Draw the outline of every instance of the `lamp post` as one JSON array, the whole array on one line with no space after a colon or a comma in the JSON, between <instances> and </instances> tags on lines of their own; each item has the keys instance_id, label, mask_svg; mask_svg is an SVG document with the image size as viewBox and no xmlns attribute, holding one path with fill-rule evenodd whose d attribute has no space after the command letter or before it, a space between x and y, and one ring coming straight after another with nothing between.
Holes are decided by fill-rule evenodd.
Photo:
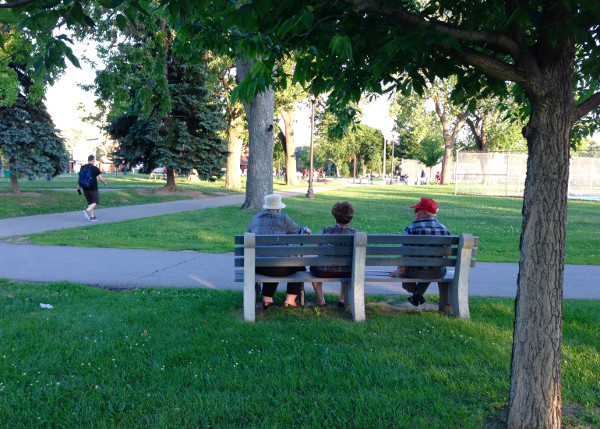
<instances>
[{"instance_id":1,"label":"lamp post","mask_svg":"<svg viewBox=\"0 0 600 429\"><path fill-rule=\"evenodd\" d=\"M316 100L311 89L310 91L311 113L311 122L310 145L310 159L309 176L308 189L306 195L307 198L314 198L313 185L314 168L313 163L313 146L314 124L314 108Z\"/></svg>"},{"instance_id":2,"label":"lamp post","mask_svg":"<svg viewBox=\"0 0 600 429\"><path fill-rule=\"evenodd\" d=\"M372 186L374 184L373 177L373 166L374 148L374 143L371 143L371 166L370 177Z\"/></svg>"}]
</instances>

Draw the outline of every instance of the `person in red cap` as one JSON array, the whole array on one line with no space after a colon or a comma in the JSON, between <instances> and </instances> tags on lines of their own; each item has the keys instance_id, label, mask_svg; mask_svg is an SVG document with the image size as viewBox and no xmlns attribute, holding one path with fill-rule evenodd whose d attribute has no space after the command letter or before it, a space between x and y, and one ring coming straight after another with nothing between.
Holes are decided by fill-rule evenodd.
<instances>
[{"instance_id":1,"label":"person in red cap","mask_svg":"<svg viewBox=\"0 0 600 429\"><path fill-rule=\"evenodd\" d=\"M449 229L439 222L436 217L439 207L435 200L431 198L422 198L417 205L409 206L414 209L415 221L406 227L403 235L452 235ZM444 276L446 272L446 267L408 267L400 266L389 275L392 276L398 275L403 277L412 278L439 278ZM403 288L413 295L407 299L412 305L417 306L424 304L426 301L423 295L431 282L421 282L419 283L403 283Z\"/></svg>"}]
</instances>

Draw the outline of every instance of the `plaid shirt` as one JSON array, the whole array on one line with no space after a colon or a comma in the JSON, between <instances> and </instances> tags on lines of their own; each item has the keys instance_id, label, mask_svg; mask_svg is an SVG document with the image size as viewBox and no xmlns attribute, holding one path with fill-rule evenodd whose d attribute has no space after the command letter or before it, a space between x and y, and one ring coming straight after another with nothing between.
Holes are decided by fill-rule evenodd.
<instances>
[{"instance_id":1,"label":"plaid shirt","mask_svg":"<svg viewBox=\"0 0 600 429\"><path fill-rule=\"evenodd\" d=\"M448 236L452 235L449 229L439 222L435 216L431 216L417 220L416 220L407 226L404 232L404 235L425 235ZM424 270L428 270L433 268L423 266L421 267L412 267L412 269Z\"/></svg>"},{"instance_id":2,"label":"plaid shirt","mask_svg":"<svg viewBox=\"0 0 600 429\"><path fill-rule=\"evenodd\" d=\"M426 235L449 236L453 234L444 225L439 222L435 216L431 216L413 222L407 226L404 232L404 235Z\"/></svg>"},{"instance_id":3,"label":"plaid shirt","mask_svg":"<svg viewBox=\"0 0 600 429\"><path fill-rule=\"evenodd\" d=\"M250 222L248 226L248 231L260 235L289 234L301 234L302 228L298 225L286 214L269 212L265 210L265 211L255 214Z\"/></svg>"}]
</instances>

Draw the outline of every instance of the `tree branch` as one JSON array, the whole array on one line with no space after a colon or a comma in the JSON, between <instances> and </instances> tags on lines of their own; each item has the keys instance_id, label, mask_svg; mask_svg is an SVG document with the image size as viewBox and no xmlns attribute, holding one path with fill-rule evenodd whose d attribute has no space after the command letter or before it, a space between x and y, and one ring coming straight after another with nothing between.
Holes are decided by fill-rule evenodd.
<instances>
[{"instance_id":1,"label":"tree branch","mask_svg":"<svg viewBox=\"0 0 600 429\"><path fill-rule=\"evenodd\" d=\"M496 79L504 81L512 81L526 87L529 81L516 67L490 56L479 52L465 46L460 50L448 45L438 44L438 48L452 57L463 61L465 64L470 65L480 70L486 74Z\"/></svg>"},{"instance_id":2,"label":"tree branch","mask_svg":"<svg viewBox=\"0 0 600 429\"><path fill-rule=\"evenodd\" d=\"M587 115L587 114L600 105L600 92L596 92L595 94L585 100L577 106L575 108L573 111L574 121L575 122Z\"/></svg>"},{"instance_id":3,"label":"tree branch","mask_svg":"<svg viewBox=\"0 0 600 429\"><path fill-rule=\"evenodd\" d=\"M495 49L496 51L508 54L514 58L520 57L523 53L518 43L509 36L499 33L481 30L473 31L464 30L438 21L429 21L405 10L405 8L395 7L382 3L376 3L371 0L342 0L356 11L363 12L372 12L393 19L395 22L432 30L440 34L447 35L455 38L460 41L471 43L484 47Z\"/></svg>"},{"instance_id":4,"label":"tree branch","mask_svg":"<svg viewBox=\"0 0 600 429\"><path fill-rule=\"evenodd\" d=\"M2 3L0 4L0 8L16 8L33 3L37 2L39 0L21 0L11 3Z\"/></svg>"}]
</instances>

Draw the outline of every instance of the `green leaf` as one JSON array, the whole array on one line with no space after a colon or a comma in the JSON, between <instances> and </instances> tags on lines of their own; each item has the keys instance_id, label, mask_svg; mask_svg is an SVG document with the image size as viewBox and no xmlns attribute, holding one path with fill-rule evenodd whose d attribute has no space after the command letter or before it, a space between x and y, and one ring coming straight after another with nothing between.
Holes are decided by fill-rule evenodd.
<instances>
[{"instance_id":1,"label":"green leaf","mask_svg":"<svg viewBox=\"0 0 600 429\"><path fill-rule=\"evenodd\" d=\"M116 24L119 29L119 30L124 31L126 30L128 21L126 17L121 14L118 14L116 17Z\"/></svg>"}]
</instances>

